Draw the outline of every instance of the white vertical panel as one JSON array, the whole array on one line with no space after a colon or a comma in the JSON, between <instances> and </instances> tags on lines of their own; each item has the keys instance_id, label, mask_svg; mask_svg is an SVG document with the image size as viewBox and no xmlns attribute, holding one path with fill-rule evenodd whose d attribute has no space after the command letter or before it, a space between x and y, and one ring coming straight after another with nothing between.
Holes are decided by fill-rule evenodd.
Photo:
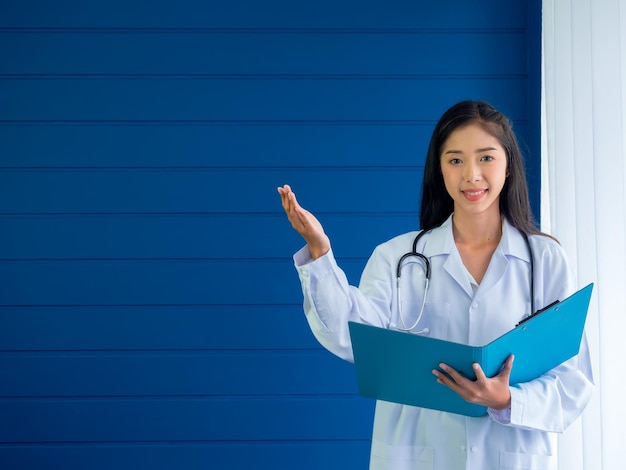
<instances>
[{"instance_id":1,"label":"white vertical panel","mask_svg":"<svg viewBox=\"0 0 626 470\"><path fill-rule=\"evenodd\" d=\"M626 59L625 2L617 0L582 0L574 2L546 0L544 4L544 28L545 100L544 147L549 173L549 198L552 232L560 238L575 264L580 284L597 281L596 290L589 313L587 331L593 357L597 390L580 423L560 439L560 469L623 469L623 424L626 419L626 405L621 395L626 383L616 367L626 351L623 335L626 325L626 236L626 171L625 138L626 83L621 65Z\"/></svg>"}]
</instances>

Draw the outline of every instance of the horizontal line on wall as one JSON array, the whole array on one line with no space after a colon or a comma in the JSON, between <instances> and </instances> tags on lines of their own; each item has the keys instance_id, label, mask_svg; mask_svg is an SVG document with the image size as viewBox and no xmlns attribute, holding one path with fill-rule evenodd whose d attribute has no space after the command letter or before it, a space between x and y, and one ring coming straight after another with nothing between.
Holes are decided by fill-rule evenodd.
<instances>
[{"instance_id":1,"label":"horizontal line on wall","mask_svg":"<svg viewBox=\"0 0 626 470\"><path fill-rule=\"evenodd\" d=\"M257 308L255 307L265 308L270 307L283 309L298 308L302 308L302 302L294 303L269 303L243 304L231 303L225 304L221 303L197 304L29 304L7 305L0 305L0 312L4 309L26 309L30 310L35 309L64 309L79 310L84 308L97 309L124 308L154 308L158 309L174 307L183 309L201 307L239 308L243 307L248 308Z\"/></svg>"},{"instance_id":2,"label":"horizontal line on wall","mask_svg":"<svg viewBox=\"0 0 626 470\"><path fill-rule=\"evenodd\" d=\"M318 394L314 395L306 394L295 394L231 394L209 395L152 395L148 394L136 395L56 395L52 396L38 395L0 396L0 401L5 400L25 401L34 400L58 401L75 400L79 401L102 400L112 401L123 400L161 399L172 400L199 399L210 401L213 400L231 399L242 400L258 400L275 399L279 400L290 399L304 400L330 399L359 398L359 394Z\"/></svg>"},{"instance_id":3,"label":"horizontal line on wall","mask_svg":"<svg viewBox=\"0 0 626 470\"><path fill-rule=\"evenodd\" d=\"M527 74L494 74L490 75L480 74L312 74L186 74L138 74L133 74L0 74L0 80L64 80L68 79L91 80L134 80L157 79L194 80L309 80L409 80L516 80L529 78Z\"/></svg>"},{"instance_id":4,"label":"horizontal line on wall","mask_svg":"<svg viewBox=\"0 0 626 470\"><path fill-rule=\"evenodd\" d=\"M313 170L317 171L332 170L351 171L349 172L361 171L412 170L423 168L423 165L377 165L347 166L343 165L333 166L326 165L322 166L304 165L300 166L292 165L270 166L242 166L231 167L233 166L53 166L33 166L29 167L19 166L0 166L0 171L5 170L56 170L60 171L71 170L91 170L95 171L104 170L165 170L169 171L184 170L200 170L233 171L249 170L260 171L291 170Z\"/></svg>"},{"instance_id":5,"label":"horizontal line on wall","mask_svg":"<svg viewBox=\"0 0 626 470\"><path fill-rule=\"evenodd\" d=\"M43 212L22 212L8 213L0 213L0 217L25 217L40 216L45 217L68 216L171 216L218 216L222 217L229 216L234 217L257 216L284 217L284 212L181 212ZM383 217L387 216L391 217L408 215L412 216L417 213L414 211L396 211L373 212L369 211L359 212L352 211L348 212L316 211L316 214L333 216L352 217L361 217L366 216L379 217Z\"/></svg>"},{"instance_id":6,"label":"horizontal line on wall","mask_svg":"<svg viewBox=\"0 0 626 470\"><path fill-rule=\"evenodd\" d=\"M287 399L302 400L334 400L359 398L361 396L355 393L353 394L305 394L299 395L289 394L281 395L277 394L259 395L236 395L232 394L212 395L112 395L74 396L70 395L66 396L0 396L0 402L5 401L39 401L43 400L50 401L100 401L104 400L109 401L119 401L124 400L128 401L155 400L160 400L177 401L187 399L204 400L202 401L235 400L239 401L250 400L258 401L272 399L283 400Z\"/></svg>"},{"instance_id":7,"label":"horizontal line on wall","mask_svg":"<svg viewBox=\"0 0 626 470\"><path fill-rule=\"evenodd\" d=\"M251 353L271 355L277 353L321 353L325 354L328 352L321 346L314 348L233 348L228 349L220 348L215 349L203 348L149 348L127 349L28 349L5 350L0 349L0 356L5 355L20 355L28 356L45 354L48 357L68 355L99 355L118 356L131 355L137 353L148 353L152 354L173 353L173 354L182 353L192 355L197 353L204 354L208 353L213 354L220 354L247 355Z\"/></svg>"},{"instance_id":8,"label":"horizontal line on wall","mask_svg":"<svg viewBox=\"0 0 626 470\"><path fill-rule=\"evenodd\" d=\"M122 395L92 396L19 396L4 397L0 395L0 402L7 401L25 402L30 401L62 402L67 401L87 401L94 400L111 402L120 401L144 401L155 400L188 401L203 399L207 401L230 400L228 401L241 400L248 400L257 399L269 401L296 400L304 402L308 400L307 395L265 395L252 396L231 394L233 395L209 396L211 395L142 395L126 396ZM329 394L327 395L317 395L315 399L323 399L329 401L335 399L355 399L359 398L359 394L345 395L339 395Z\"/></svg>"},{"instance_id":9,"label":"horizontal line on wall","mask_svg":"<svg viewBox=\"0 0 626 470\"><path fill-rule=\"evenodd\" d=\"M140 126L187 125L231 125L235 126L244 125L254 125L273 126L275 125L296 126L405 126L426 125L430 126L436 123L436 120L322 120L206 120L126 120L120 119L118 120L0 120L0 126L5 125L74 125L87 126L94 125L98 126L103 125L112 125L129 126L136 125Z\"/></svg>"},{"instance_id":10,"label":"horizontal line on wall","mask_svg":"<svg viewBox=\"0 0 626 470\"><path fill-rule=\"evenodd\" d=\"M115 80L144 79L161 79L194 80L198 79L205 80L220 80L224 79L231 80L307 80L311 79L320 80L423 80L515 80L528 78L527 74L406 74L304 74L135 74L123 74L0 74L0 80L11 80L15 79L22 80L75 79L84 79L88 80L95 79Z\"/></svg>"},{"instance_id":11,"label":"horizontal line on wall","mask_svg":"<svg viewBox=\"0 0 626 470\"><path fill-rule=\"evenodd\" d=\"M177 308L200 307L220 307L224 308L237 307L270 307L276 305L276 307L294 306L294 304L265 304L257 302L251 302L248 304L226 304L222 303L214 304L165 304L161 303L155 304L6 304L0 303L0 308L9 308L13 309L24 308L36 309L59 308L148 308ZM298 308L302 308L302 303L298 303Z\"/></svg>"},{"instance_id":12,"label":"horizontal line on wall","mask_svg":"<svg viewBox=\"0 0 626 470\"><path fill-rule=\"evenodd\" d=\"M202 28L194 27L136 27L132 28L124 27L116 28L88 27L0 27L0 33L19 33L23 34L38 33L58 33L99 34L105 33L116 34L160 34L243 34L348 34L401 34L414 35L439 34L443 35L466 34L523 34L527 32L528 28L384 28L258 28L230 28L206 27Z\"/></svg>"},{"instance_id":13,"label":"horizontal line on wall","mask_svg":"<svg viewBox=\"0 0 626 470\"><path fill-rule=\"evenodd\" d=\"M73 309L80 308L159 308L182 308L205 307L218 307L223 308L244 307L248 308L253 307L275 307L279 308L286 307L302 306L302 303L286 303L282 304L270 303L257 303L248 304L238 303L180 303L176 304L168 303L161 303L147 304L143 303L131 304L117 304L113 303L109 304L0 304L0 310L7 308L15 309L20 308L36 309L51 308L69 308Z\"/></svg>"},{"instance_id":14,"label":"horizontal line on wall","mask_svg":"<svg viewBox=\"0 0 626 470\"><path fill-rule=\"evenodd\" d=\"M86 447L90 446L105 447L118 446L123 447L146 446L173 447L181 445L190 446L254 446L277 445L283 444L288 446L296 444L317 446L321 443L326 443L335 446L340 446L349 443L363 443L369 445L371 439L345 439L341 438L327 439L281 439L271 440L265 439L253 440L247 438L239 441L233 440L195 440L135 441L131 440L125 441L43 441L25 442L21 441L17 442L0 442L0 448L9 447L44 447L48 446L56 448L69 447Z\"/></svg>"},{"instance_id":15,"label":"horizontal line on wall","mask_svg":"<svg viewBox=\"0 0 626 470\"><path fill-rule=\"evenodd\" d=\"M213 257L209 258L198 257L164 258L155 257L137 258L47 258L0 258L0 262L86 262L93 262L126 261L136 262L151 261L184 261L221 262L235 262L240 261L253 262L276 261L292 261L292 256L284 257L257 257L253 258L249 257L241 258L242 257L234 258L217 258ZM360 261L368 259L361 257L338 257L344 261Z\"/></svg>"}]
</instances>

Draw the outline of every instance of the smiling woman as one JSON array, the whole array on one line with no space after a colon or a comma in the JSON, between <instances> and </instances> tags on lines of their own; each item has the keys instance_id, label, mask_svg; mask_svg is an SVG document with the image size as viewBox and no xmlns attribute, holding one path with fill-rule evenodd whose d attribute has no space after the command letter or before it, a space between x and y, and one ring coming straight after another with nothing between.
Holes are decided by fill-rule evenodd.
<instances>
[{"instance_id":1,"label":"smiling woman","mask_svg":"<svg viewBox=\"0 0 626 470\"><path fill-rule=\"evenodd\" d=\"M487 269L492 255L500 241L502 234L502 228L500 210L500 195L505 183L507 174L507 154L498 140L486 130L478 121L459 128L450 134L443 147L441 158L441 169L446 189L453 201L454 222L454 239L464 264L475 281L480 283Z\"/></svg>"},{"instance_id":2,"label":"smiling woman","mask_svg":"<svg viewBox=\"0 0 626 470\"><path fill-rule=\"evenodd\" d=\"M365 267L358 288L350 285L335 259L330 241L318 219L300 206L290 186L278 187L284 209L294 229L303 237L307 245L293 256L303 289L305 315L316 338L329 351L346 360L353 361L348 322L357 322L392 329L409 323L411 332L470 346L488 344L533 312L534 303L540 308L572 294L577 286L563 250L553 238L538 231L533 224L520 152L508 119L489 104L478 101L463 101L447 109L435 127L429 146L423 182L421 231L402 234L378 246ZM445 469L499 470L504 460L509 468L556 469L556 451L550 433L562 432L582 413L590 398L593 387L588 350L584 339L578 355L548 372L525 383L508 382L514 365L512 354L506 359L497 375L488 378L477 363L473 364L476 380L470 380L446 364L439 364L445 373L433 369L437 381L467 401L488 408L488 414L478 418L382 401L377 403L372 442L370 468L374 470ZM414 252L423 253L432 276L424 275L418 263L408 263L402 278L417 286L427 276L431 288L401 290L396 265L415 238ZM400 304L424 307L410 309L411 320L406 321ZM426 232L421 242L415 237Z\"/></svg>"}]
</instances>

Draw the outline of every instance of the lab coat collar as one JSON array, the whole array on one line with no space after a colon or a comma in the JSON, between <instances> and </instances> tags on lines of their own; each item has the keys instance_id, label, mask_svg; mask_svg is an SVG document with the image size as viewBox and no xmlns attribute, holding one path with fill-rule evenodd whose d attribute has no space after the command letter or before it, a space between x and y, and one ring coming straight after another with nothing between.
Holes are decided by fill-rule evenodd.
<instances>
[{"instance_id":1,"label":"lab coat collar","mask_svg":"<svg viewBox=\"0 0 626 470\"><path fill-rule=\"evenodd\" d=\"M422 252L429 258L437 256L448 256L443 267L470 297L474 297L474 290L471 285L468 271L463 264L459 253L454 242L452 226L452 214L442 225L434 229L424 237L425 243ZM530 262L530 255L522 234L516 229L504 217L502 229L502 238L492 257L490 264L475 296L480 297L501 279L507 269L509 256Z\"/></svg>"},{"instance_id":2,"label":"lab coat collar","mask_svg":"<svg viewBox=\"0 0 626 470\"><path fill-rule=\"evenodd\" d=\"M522 233L511 225L506 218L504 218L503 225L503 235L499 245L506 256L512 256L527 262L530 262L530 254Z\"/></svg>"}]
</instances>

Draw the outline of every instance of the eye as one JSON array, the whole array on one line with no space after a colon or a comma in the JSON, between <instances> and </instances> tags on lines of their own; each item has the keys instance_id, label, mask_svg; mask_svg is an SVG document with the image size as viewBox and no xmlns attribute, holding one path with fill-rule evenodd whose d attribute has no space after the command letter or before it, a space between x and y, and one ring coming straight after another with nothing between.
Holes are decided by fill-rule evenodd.
<instances>
[{"instance_id":1,"label":"eye","mask_svg":"<svg viewBox=\"0 0 626 470\"><path fill-rule=\"evenodd\" d=\"M481 161L485 162L489 162L494 160L494 157L487 155L481 157Z\"/></svg>"},{"instance_id":2,"label":"eye","mask_svg":"<svg viewBox=\"0 0 626 470\"><path fill-rule=\"evenodd\" d=\"M458 165L462 163L462 160L458 158L453 158L449 160L449 164L454 165Z\"/></svg>"}]
</instances>

